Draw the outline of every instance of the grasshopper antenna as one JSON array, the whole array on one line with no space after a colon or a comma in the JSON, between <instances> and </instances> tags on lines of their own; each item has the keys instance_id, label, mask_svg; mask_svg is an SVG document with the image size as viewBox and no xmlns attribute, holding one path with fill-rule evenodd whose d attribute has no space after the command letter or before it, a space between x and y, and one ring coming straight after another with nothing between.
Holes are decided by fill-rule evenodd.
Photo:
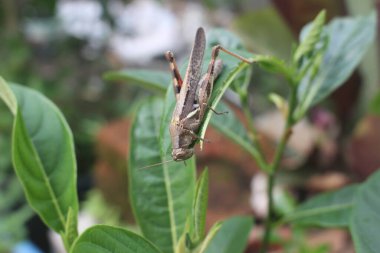
<instances>
[{"instance_id":1,"label":"grasshopper antenna","mask_svg":"<svg viewBox=\"0 0 380 253\"><path fill-rule=\"evenodd\" d=\"M172 162L175 160L173 159L169 159L171 160L168 160L158 163L153 164L139 168L137 169L140 170L145 169L160 165Z\"/></svg>"}]
</instances>

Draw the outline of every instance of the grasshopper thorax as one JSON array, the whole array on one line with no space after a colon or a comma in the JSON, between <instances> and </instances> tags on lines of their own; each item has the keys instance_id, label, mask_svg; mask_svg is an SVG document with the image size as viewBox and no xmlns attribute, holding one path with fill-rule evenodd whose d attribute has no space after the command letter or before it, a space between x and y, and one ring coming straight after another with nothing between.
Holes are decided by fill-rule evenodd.
<instances>
[{"instance_id":1,"label":"grasshopper thorax","mask_svg":"<svg viewBox=\"0 0 380 253\"><path fill-rule=\"evenodd\" d=\"M193 148L175 148L177 149L173 149L172 153L172 157L174 161L183 161L188 159L192 156L194 152Z\"/></svg>"}]
</instances>

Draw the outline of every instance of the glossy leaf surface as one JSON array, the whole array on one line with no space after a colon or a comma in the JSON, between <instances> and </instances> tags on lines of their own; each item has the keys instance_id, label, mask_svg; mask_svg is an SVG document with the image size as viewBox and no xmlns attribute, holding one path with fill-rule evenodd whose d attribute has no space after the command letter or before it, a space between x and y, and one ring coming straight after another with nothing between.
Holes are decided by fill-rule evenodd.
<instances>
[{"instance_id":1,"label":"glossy leaf surface","mask_svg":"<svg viewBox=\"0 0 380 253\"><path fill-rule=\"evenodd\" d=\"M68 213L70 208L72 209L72 219L76 220L78 209L78 204L76 188L76 163L72 135L70 129L61 113L53 103L39 93L26 87L16 85L12 85L11 87L17 99L18 108L14 123L12 143L12 154L14 167L24 189L28 202L39 215L46 224L57 232L65 231L65 227Z\"/></svg>"},{"instance_id":2,"label":"glossy leaf surface","mask_svg":"<svg viewBox=\"0 0 380 253\"><path fill-rule=\"evenodd\" d=\"M132 253L160 253L160 251L150 242L139 235L129 231L121 228L103 225L98 225L92 227L88 229L77 239L72 248L70 252L73 253Z\"/></svg>"},{"instance_id":3,"label":"glossy leaf surface","mask_svg":"<svg viewBox=\"0 0 380 253\"><path fill-rule=\"evenodd\" d=\"M338 18L333 20L330 24L326 26L325 31L328 37L328 46L323 56L322 61L318 70L315 74L306 74L302 80L298 90L298 98L300 102L297 118L301 117L309 108L322 100L343 84L350 76L354 69L357 67L370 45L374 41L376 22L376 14L374 13L368 16L352 18Z\"/></svg>"}]
</instances>

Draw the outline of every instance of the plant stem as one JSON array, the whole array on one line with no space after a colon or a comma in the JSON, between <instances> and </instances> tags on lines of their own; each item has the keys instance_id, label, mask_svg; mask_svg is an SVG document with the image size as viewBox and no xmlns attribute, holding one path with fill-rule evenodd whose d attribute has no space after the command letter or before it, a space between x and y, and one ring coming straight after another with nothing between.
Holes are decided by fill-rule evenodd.
<instances>
[{"instance_id":1,"label":"plant stem","mask_svg":"<svg viewBox=\"0 0 380 253\"><path fill-rule=\"evenodd\" d=\"M273 203L274 205L273 196L273 191L274 187L275 177L274 173L270 173L272 174L269 174L267 189L268 205L268 213L267 218L265 222L265 229L264 236L262 242L262 246L260 252L261 253L266 253L269 247L270 238L271 236L272 225L273 213Z\"/></svg>"},{"instance_id":2,"label":"plant stem","mask_svg":"<svg viewBox=\"0 0 380 253\"><path fill-rule=\"evenodd\" d=\"M275 182L275 176L277 171L284 151L288 140L291 135L292 130L290 125L285 128L285 129L281 138L280 142L276 151L274 159L270 167L269 174L267 189L268 207L268 215L265 224L265 230L261 249L260 253L266 253L269 246L272 229L272 224L274 213L274 207L273 194Z\"/></svg>"},{"instance_id":3,"label":"plant stem","mask_svg":"<svg viewBox=\"0 0 380 253\"><path fill-rule=\"evenodd\" d=\"M292 128L294 124L293 115L296 105L296 100L297 92L296 88L292 88L289 101L289 106L288 113L284 129L279 143L276 150L274 158L269 168L269 175L267 188L268 206L268 215L265 224L265 230L261 248L260 253L266 253L269 247L270 240L272 232L274 211L274 205L273 196L275 181L275 177L279 167L281 159L285 150L286 145L292 133Z\"/></svg>"}]
</instances>

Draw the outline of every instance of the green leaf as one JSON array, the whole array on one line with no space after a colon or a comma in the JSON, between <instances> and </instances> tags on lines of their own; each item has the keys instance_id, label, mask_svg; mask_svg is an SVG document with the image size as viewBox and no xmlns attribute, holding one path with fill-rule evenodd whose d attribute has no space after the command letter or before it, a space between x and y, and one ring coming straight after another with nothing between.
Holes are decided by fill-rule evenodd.
<instances>
[{"instance_id":1,"label":"green leaf","mask_svg":"<svg viewBox=\"0 0 380 253\"><path fill-rule=\"evenodd\" d=\"M121 228L104 225L96 225L86 230L76 241L71 249L70 253L116 253L160 253L160 251L150 242L139 235L127 230Z\"/></svg>"},{"instance_id":2,"label":"green leaf","mask_svg":"<svg viewBox=\"0 0 380 253\"><path fill-rule=\"evenodd\" d=\"M28 201L31 206L48 226L57 232L65 231L65 227L70 207L76 220L78 209L78 204L76 188L76 162L74 150L72 133L63 116L56 106L38 92L22 86L12 85L11 87L17 99L18 105L18 110L16 115L13 129L12 148L13 164L17 175L20 180L25 192Z\"/></svg>"},{"instance_id":3,"label":"green leaf","mask_svg":"<svg viewBox=\"0 0 380 253\"><path fill-rule=\"evenodd\" d=\"M209 170L205 169L198 180L195 191L194 203L192 208L191 221L192 219L190 230L191 240L195 247L202 240L204 239L205 234L206 216L208 201L208 171Z\"/></svg>"},{"instance_id":4,"label":"green leaf","mask_svg":"<svg viewBox=\"0 0 380 253\"><path fill-rule=\"evenodd\" d=\"M242 253L246 247L249 235L251 231L253 225L253 221L252 217L247 217L242 216L238 217L234 217L227 220L222 223L221 227L214 238L210 242L205 252L208 253L232 253L230 252L238 253Z\"/></svg>"},{"instance_id":5,"label":"green leaf","mask_svg":"<svg viewBox=\"0 0 380 253\"><path fill-rule=\"evenodd\" d=\"M295 63L299 63L301 59L309 54L313 51L314 51L316 45L320 40L321 35L326 18L326 10L322 10L312 22L308 28L307 30L307 34L303 36L302 42L298 47L294 54L293 58Z\"/></svg>"},{"instance_id":6,"label":"green leaf","mask_svg":"<svg viewBox=\"0 0 380 253\"><path fill-rule=\"evenodd\" d=\"M131 129L130 140L129 168L130 192L131 203L133 208L136 219L145 237L154 243L165 253L174 252L177 243L184 230L187 217L191 211L192 201L194 192L195 178L195 163L194 159L187 160L186 164L179 162L174 162L164 163L150 168L142 169L145 166L163 162L171 159L170 155L171 151L171 144L168 127L170 121L174 100L173 90L169 89L165 106L162 100L156 99L149 100L142 104L138 111Z\"/></svg>"},{"instance_id":7,"label":"green leaf","mask_svg":"<svg viewBox=\"0 0 380 253\"><path fill-rule=\"evenodd\" d=\"M248 136L247 131L240 120L236 116L231 108L226 105L226 104L222 102L217 105L216 111L222 112L226 111L230 112L226 115L217 115L211 118L211 123L213 127L239 145L255 157L255 155L258 155L258 150L254 147L250 141L250 137Z\"/></svg>"},{"instance_id":8,"label":"green leaf","mask_svg":"<svg viewBox=\"0 0 380 253\"><path fill-rule=\"evenodd\" d=\"M127 84L132 84L137 85L157 93L160 95L165 95L166 90L168 85L171 81L171 77L170 72L168 67L168 71L148 70L134 69L130 69L118 71L112 71L106 72L103 76L104 79L111 81L124 81L129 83Z\"/></svg>"},{"instance_id":9,"label":"green leaf","mask_svg":"<svg viewBox=\"0 0 380 253\"><path fill-rule=\"evenodd\" d=\"M211 228L209 232L204 240L197 250L194 252L200 253L204 253L207 249L209 247L210 243L214 238L220 229L222 224L221 222L216 222Z\"/></svg>"},{"instance_id":10,"label":"green leaf","mask_svg":"<svg viewBox=\"0 0 380 253\"><path fill-rule=\"evenodd\" d=\"M288 112L288 105L286 100L281 96L275 93L270 93L269 96L269 100L274 103L277 108L282 114L285 120L287 118Z\"/></svg>"},{"instance_id":11,"label":"green leaf","mask_svg":"<svg viewBox=\"0 0 380 253\"><path fill-rule=\"evenodd\" d=\"M253 72L253 68L246 68L246 69L240 72L235 78L230 86L232 90L238 94L240 96L247 96L248 92L249 92L248 89L251 82L252 72Z\"/></svg>"},{"instance_id":12,"label":"green leaf","mask_svg":"<svg viewBox=\"0 0 380 253\"><path fill-rule=\"evenodd\" d=\"M286 216L283 221L296 225L308 226L331 227L345 227L349 225L351 215L351 211L354 204L353 200L355 193L358 189L358 185L352 185L336 191L325 193L316 196L303 203L290 214Z\"/></svg>"},{"instance_id":13,"label":"green leaf","mask_svg":"<svg viewBox=\"0 0 380 253\"><path fill-rule=\"evenodd\" d=\"M0 76L0 97L5 103L8 107L13 115L16 115L17 111L17 101L12 91L9 87L6 81Z\"/></svg>"},{"instance_id":14,"label":"green leaf","mask_svg":"<svg viewBox=\"0 0 380 253\"><path fill-rule=\"evenodd\" d=\"M296 113L295 118L299 119L306 113L309 108L325 98L345 82L360 62L364 54L374 40L376 28L376 14L374 13L368 16L352 18L341 18L335 19L325 28L329 41L327 48L319 68L315 75L309 74L305 75L300 84L298 90L298 95L299 105Z\"/></svg>"},{"instance_id":15,"label":"green leaf","mask_svg":"<svg viewBox=\"0 0 380 253\"><path fill-rule=\"evenodd\" d=\"M77 225L77 219L76 214L70 206L67 216L67 219L64 233L61 233L61 237L63 238L64 244L66 249L69 249L72 244L73 244L75 240L78 236Z\"/></svg>"},{"instance_id":16,"label":"green leaf","mask_svg":"<svg viewBox=\"0 0 380 253\"><path fill-rule=\"evenodd\" d=\"M255 62L256 62L260 65L259 66L270 72L283 75L287 80L292 80L294 73L293 69L287 66L285 62L284 61L272 56L268 56L258 55L253 58Z\"/></svg>"},{"instance_id":17,"label":"green leaf","mask_svg":"<svg viewBox=\"0 0 380 253\"><path fill-rule=\"evenodd\" d=\"M361 185L355 197L355 205L352 212L352 217L350 225L350 229L354 242L355 248L357 253L378 253L380 246L380 242L379 238L380 230L380 203L379 199L380 191L380 170L371 175L370 177L366 182Z\"/></svg>"}]
</instances>

